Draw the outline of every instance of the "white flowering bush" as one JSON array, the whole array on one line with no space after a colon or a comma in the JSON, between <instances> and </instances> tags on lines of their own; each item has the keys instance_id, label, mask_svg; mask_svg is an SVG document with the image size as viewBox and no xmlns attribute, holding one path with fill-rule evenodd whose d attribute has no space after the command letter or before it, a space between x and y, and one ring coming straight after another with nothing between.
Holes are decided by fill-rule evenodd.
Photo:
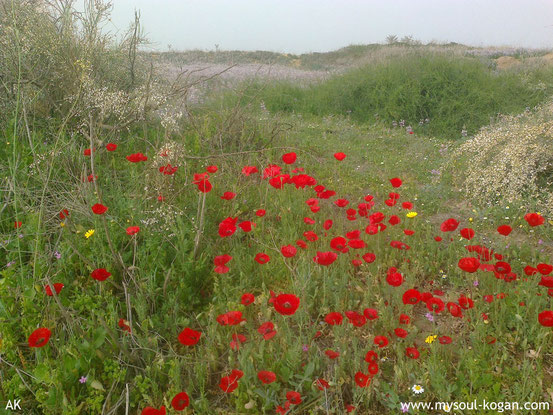
<instances>
[{"instance_id":1,"label":"white flowering bush","mask_svg":"<svg viewBox=\"0 0 553 415\"><path fill-rule=\"evenodd\" d=\"M505 201L510 202L523 202L531 200L544 210L551 212L553 208L553 102L533 110L514 116L502 116L494 123L484 128L475 136L464 142L452 155L445 166L470 197L493 204ZM466 169L462 175L457 174L462 165L466 163Z\"/></svg>"}]
</instances>

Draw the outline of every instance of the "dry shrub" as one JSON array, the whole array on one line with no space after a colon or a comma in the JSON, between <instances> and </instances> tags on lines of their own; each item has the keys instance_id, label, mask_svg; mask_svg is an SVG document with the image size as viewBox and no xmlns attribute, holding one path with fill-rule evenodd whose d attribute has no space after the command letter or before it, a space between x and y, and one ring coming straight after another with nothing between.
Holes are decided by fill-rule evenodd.
<instances>
[{"instance_id":1,"label":"dry shrub","mask_svg":"<svg viewBox=\"0 0 553 415\"><path fill-rule=\"evenodd\" d=\"M497 121L481 130L477 135L463 143L452 155L445 167L460 181L465 192L472 198L491 204L503 202L516 202L529 203L548 212L553 212L553 102L515 116L501 116ZM461 163L466 163L466 169L462 175L457 173L462 170Z\"/></svg>"}]
</instances>

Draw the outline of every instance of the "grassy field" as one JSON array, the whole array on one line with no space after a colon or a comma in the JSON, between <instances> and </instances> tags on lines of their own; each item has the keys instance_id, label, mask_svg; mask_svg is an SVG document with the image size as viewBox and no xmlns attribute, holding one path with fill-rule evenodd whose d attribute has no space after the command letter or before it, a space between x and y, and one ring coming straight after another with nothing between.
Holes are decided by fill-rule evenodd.
<instances>
[{"instance_id":1,"label":"grassy field","mask_svg":"<svg viewBox=\"0 0 553 415\"><path fill-rule=\"evenodd\" d=\"M552 404L553 250L553 140L552 78L545 68L533 65L501 72L464 52L437 54L433 46L410 45L418 51L398 56L381 46L352 47L311 64L311 70L378 49L386 59L315 82L237 82L221 93L219 87L193 105L189 93L198 83L187 78L157 79L143 54L132 59L136 39L105 49L106 42L69 36L66 49L50 49L46 66L40 46L62 34L42 14L23 8L6 20L0 13L0 27L18 27L36 35L19 37L17 30L0 32L0 79L14 88L0 90L0 178L2 186L0 238L0 409L18 398L24 414L331 414L460 413L448 407L440 412L403 406L408 403L495 401L497 407L473 413L549 413L547 408L516 412L512 402Z\"/></svg>"}]
</instances>

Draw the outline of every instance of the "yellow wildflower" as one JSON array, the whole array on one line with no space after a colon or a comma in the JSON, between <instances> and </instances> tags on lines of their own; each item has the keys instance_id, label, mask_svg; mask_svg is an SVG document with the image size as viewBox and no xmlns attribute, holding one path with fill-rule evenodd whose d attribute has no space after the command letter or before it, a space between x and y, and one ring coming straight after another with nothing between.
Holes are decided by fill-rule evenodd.
<instances>
[{"instance_id":1,"label":"yellow wildflower","mask_svg":"<svg viewBox=\"0 0 553 415\"><path fill-rule=\"evenodd\" d=\"M91 237L95 232L95 230L93 229L88 230L85 234L85 236L87 239Z\"/></svg>"},{"instance_id":2,"label":"yellow wildflower","mask_svg":"<svg viewBox=\"0 0 553 415\"><path fill-rule=\"evenodd\" d=\"M436 340L438 336L436 335L429 335L425 340L426 343L430 344Z\"/></svg>"},{"instance_id":3,"label":"yellow wildflower","mask_svg":"<svg viewBox=\"0 0 553 415\"><path fill-rule=\"evenodd\" d=\"M409 212L405 215L409 218L413 218L417 216L419 214L416 212L413 211Z\"/></svg>"}]
</instances>

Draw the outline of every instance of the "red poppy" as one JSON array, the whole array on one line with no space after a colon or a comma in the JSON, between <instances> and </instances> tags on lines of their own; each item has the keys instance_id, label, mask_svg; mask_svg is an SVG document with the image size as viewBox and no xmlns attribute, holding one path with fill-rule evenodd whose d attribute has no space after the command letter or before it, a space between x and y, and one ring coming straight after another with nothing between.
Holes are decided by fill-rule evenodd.
<instances>
[{"instance_id":1,"label":"red poppy","mask_svg":"<svg viewBox=\"0 0 553 415\"><path fill-rule=\"evenodd\" d=\"M263 209L259 209L255 212L256 216L261 217L265 216L266 212L267 211Z\"/></svg>"},{"instance_id":2,"label":"red poppy","mask_svg":"<svg viewBox=\"0 0 553 415\"><path fill-rule=\"evenodd\" d=\"M266 322L261 325L257 330L263 337L266 341L272 338L276 335L276 331L274 329L274 324L271 322Z\"/></svg>"},{"instance_id":3,"label":"red poppy","mask_svg":"<svg viewBox=\"0 0 553 415\"><path fill-rule=\"evenodd\" d=\"M216 320L220 325L224 326L231 325L231 326L240 324L241 322L246 320L242 317L242 312L240 311L229 311L229 312L219 315L216 319Z\"/></svg>"},{"instance_id":4,"label":"red poppy","mask_svg":"<svg viewBox=\"0 0 553 415\"><path fill-rule=\"evenodd\" d=\"M259 253L255 256L254 260L260 264L266 264L268 261L269 263L270 258L267 254L263 253Z\"/></svg>"},{"instance_id":5,"label":"red poppy","mask_svg":"<svg viewBox=\"0 0 553 415\"><path fill-rule=\"evenodd\" d=\"M402 300L404 304L409 304L413 305L418 303L421 299L421 295L419 291L415 289L408 289L403 295Z\"/></svg>"},{"instance_id":6,"label":"red poppy","mask_svg":"<svg viewBox=\"0 0 553 415\"><path fill-rule=\"evenodd\" d=\"M369 253L371 252L367 253L362 256L363 260L367 263L373 263L376 259L376 257L374 253Z\"/></svg>"},{"instance_id":7,"label":"red poppy","mask_svg":"<svg viewBox=\"0 0 553 415\"><path fill-rule=\"evenodd\" d=\"M325 351L325 355L331 359L332 361L340 356L340 353L332 350L330 349L329 349Z\"/></svg>"},{"instance_id":8,"label":"red poppy","mask_svg":"<svg viewBox=\"0 0 553 415\"><path fill-rule=\"evenodd\" d=\"M332 239L330 243L330 247L335 250L340 252L344 252L344 253L348 251L347 244L347 240L343 237L339 236Z\"/></svg>"},{"instance_id":9,"label":"red poppy","mask_svg":"<svg viewBox=\"0 0 553 415\"><path fill-rule=\"evenodd\" d=\"M120 318L118 322L118 327L125 331L127 331L129 334L131 331L131 330L130 326L129 326L127 321L122 318Z\"/></svg>"},{"instance_id":10,"label":"red poppy","mask_svg":"<svg viewBox=\"0 0 553 415\"><path fill-rule=\"evenodd\" d=\"M59 218L62 219L62 220L66 218L69 214L67 209L63 209L59 214Z\"/></svg>"},{"instance_id":11,"label":"red poppy","mask_svg":"<svg viewBox=\"0 0 553 415\"><path fill-rule=\"evenodd\" d=\"M338 152L334 154L334 158L339 161L341 161L346 158L346 154L345 154L342 152Z\"/></svg>"},{"instance_id":12,"label":"red poppy","mask_svg":"<svg viewBox=\"0 0 553 415\"><path fill-rule=\"evenodd\" d=\"M206 171L210 173L216 173L218 171L218 167L214 165L209 165L211 166L207 166Z\"/></svg>"},{"instance_id":13,"label":"red poppy","mask_svg":"<svg viewBox=\"0 0 553 415\"><path fill-rule=\"evenodd\" d=\"M369 320L373 320L378 319L378 312L376 309L368 308L363 311L364 316Z\"/></svg>"},{"instance_id":14,"label":"red poppy","mask_svg":"<svg viewBox=\"0 0 553 415\"><path fill-rule=\"evenodd\" d=\"M317 251L317 255L313 258L314 262L324 266L328 266L334 262L337 258L337 254L333 252L323 252Z\"/></svg>"},{"instance_id":15,"label":"red poppy","mask_svg":"<svg viewBox=\"0 0 553 415\"><path fill-rule=\"evenodd\" d=\"M354 405L348 404L344 407L346 407L346 411L349 413L350 413L357 408Z\"/></svg>"},{"instance_id":16,"label":"red poppy","mask_svg":"<svg viewBox=\"0 0 553 415\"><path fill-rule=\"evenodd\" d=\"M166 410L165 406L162 406L159 410L152 407L147 407L142 410L141 415L166 415Z\"/></svg>"},{"instance_id":17,"label":"red poppy","mask_svg":"<svg viewBox=\"0 0 553 415\"><path fill-rule=\"evenodd\" d=\"M302 402L301 395L300 393L293 391L288 391L286 394L286 398L290 403L294 405L298 405Z\"/></svg>"},{"instance_id":18,"label":"red poppy","mask_svg":"<svg viewBox=\"0 0 553 415\"><path fill-rule=\"evenodd\" d=\"M346 311L345 314L351 324L352 324L356 327L360 327L363 326L366 322L366 317L362 314L360 314L354 311Z\"/></svg>"},{"instance_id":19,"label":"red poppy","mask_svg":"<svg viewBox=\"0 0 553 415\"><path fill-rule=\"evenodd\" d=\"M474 307L474 301L464 295L460 295L459 299L458 300L460 306L464 309L469 309Z\"/></svg>"},{"instance_id":20,"label":"red poppy","mask_svg":"<svg viewBox=\"0 0 553 415\"><path fill-rule=\"evenodd\" d=\"M180 343L186 346L192 346L198 343L202 334L201 332L188 328L188 327L181 331L182 332L178 335L178 339Z\"/></svg>"},{"instance_id":21,"label":"red poppy","mask_svg":"<svg viewBox=\"0 0 553 415\"><path fill-rule=\"evenodd\" d=\"M462 318L463 316L461 307L457 304L452 302L448 302L447 305L447 307L449 311L453 317L457 317Z\"/></svg>"},{"instance_id":22,"label":"red poppy","mask_svg":"<svg viewBox=\"0 0 553 415\"><path fill-rule=\"evenodd\" d=\"M376 346L377 344L379 348L382 348L388 345L389 342L386 336L376 336L374 339L374 343Z\"/></svg>"},{"instance_id":23,"label":"red poppy","mask_svg":"<svg viewBox=\"0 0 553 415\"><path fill-rule=\"evenodd\" d=\"M94 214L100 215L105 213L108 209L107 207L101 204L97 203L91 207Z\"/></svg>"},{"instance_id":24,"label":"red poppy","mask_svg":"<svg viewBox=\"0 0 553 415\"><path fill-rule=\"evenodd\" d=\"M472 257L464 257L466 258L461 258L458 263L459 268L460 268L464 271L471 273L473 273L477 271L480 265L480 261L476 258Z\"/></svg>"},{"instance_id":25,"label":"red poppy","mask_svg":"<svg viewBox=\"0 0 553 415\"><path fill-rule=\"evenodd\" d=\"M256 166L245 166L244 168L243 166L242 172L245 176L249 176L253 174L258 172L258 170Z\"/></svg>"},{"instance_id":26,"label":"red poppy","mask_svg":"<svg viewBox=\"0 0 553 415\"><path fill-rule=\"evenodd\" d=\"M450 344L452 341L451 337L447 336L442 336L438 339L441 344Z\"/></svg>"},{"instance_id":27,"label":"red poppy","mask_svg":"<svg viewBox=\"0 0 553 415\"><path fill-rule=\"evenodd\" d=\"M437 313L439 313L444 310L445 306L442 300L436 297L432 297L425 301L428 310Z\"/></svg>"},{"instance_id":28,"label":"red poppy","mask_svg":"<svg viewBox=\"0 0 553 415\"><path fill-rule=\"evenodd\" d=\"M390 182L394 188L399 188L402 184L402 180L399 178L394 178L390 179Z\"/></svg>"},{"instance_id":29,"label":"red poppy","mask_svg":"<svg viewBox=\"0 0 553 415\"><path fill-rule=\"evenodd\" d=\"M399 318L399 323L402 324L409 324L410 322L410 318L409 316L405 314L401 314Z\"/></svg>"},{"instance_id":30,"label":"red poppy","mask_svg":"<svg viewBox=\"0 0 553 415\"><path fill-rule=\"evenodd\" d=\"M376 362L378 358L378 354L375 351L371 350L367 352L364 359L366 363L372 363Z\"/></svg>"},{"instance_id":31,"label":"red poppy","mask_svg":"<svg viewBox=\"0 0 553 415\"><path fill-rule=\"evenodd\" d=\"M238 218L227 217L227 218L222 221L219 225L219 230L218 232L221 237L226 237L230 236L234 234L236 230L236 223L238 219Z\"/></svg>"},{"instance_id":32,"label":"red poppy","mask_svg":"<svg viewBox=\"0 0 553 415\"><path fill-rule=\"evenodd\" d=\"M387 283L391 286L396 287L400 286L403 282L403 277L401 273L397 272L393 272L388 271L386 279Z\"/></svg>"},{"instance_id":33,"label":"red poppy","mask_svg":"<svg viewBox=\"0 0 553 415\"><path fill-rule=\"evenodd\" d=\"M243 221L238 224L238 226L245 232L249 232L253 229L251 228L256 226L255 223L254 223L250 221Z\"/></svg>"},{"instance_id":34,"label":"red poppy","mask_svg":"<svg viewBox=\"0 0 553 415\"><path fill-rule=\"evenodd\" d=\"M371 380L370 376L366 375L359 371L355 374L354 378L356 383L359 387L368 387L370 384Z\"/></svg>"},{"instance_id":35,"label":"red poppy","mask_svg":"<svg viewBox=\"0 0 553 415\"><path fill-rule=\"evenodd\" d=\"M255 298L253 294L249 293L246 293L242 295L241 299L241 303L242 305L247 306L251 304L255 301Z\"/></svg>"},{"instance_id":36,"label":"red poppy","mask_svg":"<svg viewBox=\"0 0 553 415\"><path fill-rule=\"evenodd\" d=\"M170 164L165 165L167 166L161 166L159 169L160 172L164 174L162 175L173 175L178 169L178 167L177 166L173 166Z\"/></svg>"},{"instance_id":37,"label":"red poppy","mask_svg":"<svg viewBox=\"0 0 553 415\"><path fill-rule=\"evenodd\" d=\"M329 219L324 222L323 227L325 230L329 230L332 226L333 225L333 221Z\"/></svg>"},{"instance_id":38,"label":"red poppy","mask_svg":"<svg viewBox=\"0 0 553 415\"><path fill-rule=\"evenodd\" d=\"M553 270L553 265L543 263L539 263L536 267L540 274L545 275L546 275L550 274Z\"/></svg>"},{"instance_id":39,"label":"red poppy","mask_svg":"<svg viewBox=\"0 0 553 415\"><path fill-rule=\"evenodd\" d=\"M112 275L112 274L107 271L106 269L102 268L100 269L94 269L96 270L92 271L91 276L92 278L98 281L104 281L109 277Z\"/></svg>"},{"instance_id":40,"label":"red poppy","mask_svg":"<svg viewBox=\"0 0 553 415\"><path fill-rule=\"evenodd\" d=\"M405 329L401 328L397 328L393 330L396 335L397 336L401 338L405 338L408 334L408 333Z\"/></svg>"},{"instance_id":41,"label":"red poppy","mask_svg":"<svg viewBox=\"0 0 553 415\"><path fill-rule=\"evenodd\" d=\"M238 386L238 379L240 379L233 375L229 375L222 378L220 382L219 387L226 393L232 393Z\"/></svg>"},{"instance_id":42,"label":"red poppy","mask_svg":"<svg viewBox=\"0 0 553 415\"><path fill-rule=\"evenodd\" d=\"M131 226L126 229L126 234L131 236L136 234L140 231L140 227L138 226Z\"/></svg>"},{"instance_id":43,"label":"red poppy","mask_svg":"<svg viewBox=\"0 0 553 415\"><path fill-rule=\"evenodd\" d=\"M237 334L235 332L232 336L232 340L230 343L230 348L233 350L239 350L240 346L240 344L246 342L246 340L247 340L245 336L241 334Z\"/></svg>"},{"instance_id":44,"label":"red poppy","mask_svg":"<svg viewBox=\"0 0 553 415\"><path fill-rule=\"evenodd\" d=\"M55 283L53 285L55 293L58 294L60 293L64 286L64 284L62 283ZM44 286L47 296L53 296L53 293L49 285Z\"/></svg>"},{"instance_id":45,"label":"red poppy","mask_svg":"<svg viewBox=\"0 0 553 415\"><path fill-rule=\"evenodd\" d=\"M194 179L192 183L196 185L198 190L203 193L207 193L211 191L213 186L212 185L209 181L209 177L207 173L204 173L200 174L194 174Z\"/></svg>"},{"instance_id":46,"label":"red poppy","mask_svg":"<svg viewBox=\"0 0 553 415\"><path fill-rule=\"evenodd\" d=\"M318 389L322 391L322 390L326 389L330 386L328 382L325 379L319 378L320 379L316 379L315 384Z\"/></svg>"},{"instance_id":47,"label":"red poppy","mask_svg":"<svg viewBox=\"0 0 553 415\"><path fill-rule=\"evenodd\" d=\"M473 229L469 228L463 228L460 232L461 236L464 238L468 240L470 240L475 236L475 232Z\"/></svg>"},{"instance_id":48,"label":"red poppy","mask_svg":"<svg viewBox=\"0 0 553 415\"><path fill-rule=\"evenodd\" d=\"M106 150L112 152L110 151L115 151L117 147L117 145L113 143L108 143L106 146Z\"/></svg>"},{"instance_id":49,"label":"red poppy","mask_svg":"<svg viewBox=\"0 0 553 415\"><path fill-rule=\"evenodd\" d=\"M282 246L281 248L281 252L283 256L288 258L296 256L297 250L293 245L288 245L286 246Z\"/></svg>"},{"instance_id":50,"label":"red poppy","mask_svg":"<svg viewBox=\"0 0 553 415\"><path fill-rule=\"evenodd\" d=\"M402 208L408 210L412 210L413 208L413 204L410 202L403 202L402 204Z\"/></svg>"},{"instance_id":51,"label":"red poppy","mask_svg":"<svg viewBox=\"0 0 553 415\"><path fill-rule=\"evenodd\" d=\"M332 325L341 325L343 321L343 317L341 313L336 312L332 312L328 314L327 314L324 319L327 324Z\"/></svg>"},{"instance_id":52,"label":"red poppy","mask_svg":"<svg viewBox=\"0 0 553 415\"><path fill-rule=\"evenodd\" d=\"M512 227L508 225L502 225L497 228L497 232L502 235L504 236L508 236L512 231Z\"/></svg>"},{"instance_id":53,"label":"red poppy","mask_svg":"<svg viewBox=\"0 0 553 415\"><path fill-rule=\"evenodd\" d=\"M92 149L88 148L86 149L85 149L83 153L85 157L86 156L90 156L91 154L91 150Z\"/></svg>"},{"instance_id":54,"label":"red poppy","mask_svg":"<svg viewBox=\"0 0 553 415\"><path fill-rule=\"evenodd\" d=\"M183 391L175 395L171 402L171 405L174 410L181 411L185 409L185 408L189 406L189 397L187 393Z\"/></svg>"},{"instance_id":55,"label":"red poppy","mask_svg":"<svg viewBox=\"0 0 553 415\"><path fill-rule=\"evenodd\" d=\"M226 200L231 200L236 197L236 193L235 193L228 191L224 193L222 197L221 195L221 199Z\"/></svg>"},{"instance_id":56,"label":"red poppy","mask_svg":"<svg viewBox=\"0 0 553 415\"><path fill-rule=\"evenodd\" d=\"M453 218L450 218L446 220L441 224L440 228L442 232L451 232L456 230L459 224L459 222Z\"/></svg>"},{"instance_id":57,"label":"red poppy","mask_svg":"<svg viewBox=\"0 0 553 415\"><path fill-rule=\"evenodd\" d=\"M544 224L545 220L539 213L527 213L524 217L528 224L532 227L538 226Z\"/></svg>"},{"instance_id":58,"label":"red poppy","mask_svg":"<svg viewBox=\"0 0 553 415\"><path fill-rule=\"evenodd\" d=\"M406 356L409 357L413 359L417 359L420 357L420 353L417 349L413 347L408 347L410 348L406 348Z\"/></svg>"},{"instance_id":59,"label":"red poppy","mask_svg":"<svg viewBox=\"0 0 553 415\"><path fill-rule=\"evenodd\" d=\"M281 294L274 298L274 303L273 303L275 310L279 313L283 315L293 315L298 308L300 303L300 299L296 296L292 294Z\"/></svg>"},{"instance_id":60,"label":"red poppy","mask_svg":"<svg viewBox=\"0 0 553 415\"><path fill-rule=\"evenodd\" d=\"M232 258L233 257L227 254L223 254L225 255L216 256L214 259L214 265L216 266L214 271L221 274L225 273L229 271L229 269L226 265Z\"/></svg>"},{"instance_id":61,"label":"red poppy","mask_svg":"<svg viewBox=\"0 0 553 415\"><path fill-rule=\"evenodd\" d=\"M549 310L546 310L538 314L538 320L541 325L547 327L553 327L553 311Z\"/></svg>"},{"instance_id":62,"label":"red poppy","mask_svg":"<svg viewBox=\"0 0 553 415\"><path fill-rule=\"evenodd\" d=\"M276 375L274 372L268 371L259 371L257 375L259 380L263 383L265 384L269 384L275 381L276 379Z\"/></svg>"},{"instance_id":63,"label":"red poppy","mask_svg":"<svg viewBox=\"0 0 553 415\"><path fill-rule=\"evenodd\" d=\"M356 249L361 249L365 247L366 245L365 241L364 241L360 239L352 239L348 241L348 244L351 248Z\"/></svg>"},{"instance_id":64,"label":"red poppy","mask_svg":"<svg viewBox=\"0 0 553 415\"><path fill-rule=\"evenodd\" d=\"M135 153L128 156L126 156L126 159L131 162L134 163L147 161L149 159L144 154L140 153Z\"/></svg>"},{"instance_id":65,"label":"red poppy","mask_svg":"<svg viewBox=\"0 0 553 415\"><path fill-rule=\"evenodd\" d=\"M368 366L368 370L369 374L373 376L377 374L379 370L379 367L377 363L375 362L370 362Z\"/></svg>"},{"instance_id":66,"label":"red poppy","mask_svg":"<svg viewBox=\"0 0 553 415\"><path fill-rule=\"evenodd\" d=\"M48 342L51 336L51 331L46 328L38 328L30 335L28 339L28 343L29 347L41 347L45 346Z\"/></svg>"},{"instance_id":67,"label":"red poppy","mask_svg":"<svg viewBox=\"0 0 553 415\"><path fill-rule=\"evenodd\" d=\"M296 160L297 156L295 152L289 152L291 153L287 153L282 156L282 159L285 164L293 164Z\"/></svg>"}]
</instances>

